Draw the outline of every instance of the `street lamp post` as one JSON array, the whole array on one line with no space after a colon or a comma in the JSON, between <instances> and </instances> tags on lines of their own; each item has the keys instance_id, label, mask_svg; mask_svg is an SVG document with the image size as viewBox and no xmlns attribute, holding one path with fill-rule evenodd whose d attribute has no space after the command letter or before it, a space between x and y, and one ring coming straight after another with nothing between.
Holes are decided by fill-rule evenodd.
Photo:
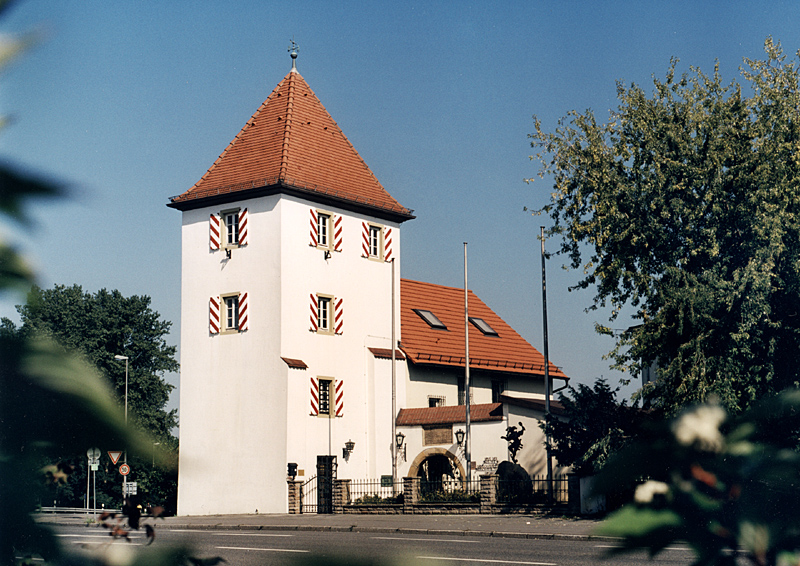
<instances>
[{"instance_id":1,"label":"street lamp post","mask_svg":"<svg viewBox=\"0 0 800 566\"><path fill-rule=\"evenodd\" d=\"M125 361L125 383L124 406L125 424L127 430L128 416L128 363L129 359L128 356L119 355L115 355L115 359ZM123 502L127 494L127 475L123 475ZM127 464L127 448L124 452L124 463Z\"/></svg>"}]
</instances>

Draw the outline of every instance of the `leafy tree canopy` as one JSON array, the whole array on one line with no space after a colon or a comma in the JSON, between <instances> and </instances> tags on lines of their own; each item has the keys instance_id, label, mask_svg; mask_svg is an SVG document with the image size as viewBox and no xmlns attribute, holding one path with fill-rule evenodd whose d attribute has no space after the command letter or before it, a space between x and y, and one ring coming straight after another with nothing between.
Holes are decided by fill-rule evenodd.
<instances>
[{"instance_id":1,"label":"leafy tree canopy","mask_svg":"<svg viewBox=\"0 0 800 566\"><path fill-rule=\"evenodd\" d=\"M125 297L118 291L101 290L93 294L86 292L77 284L70 287L58 285L51 289L32 288L26 304L17 307L22 319L21 335L49 335L71 350L82 352L90 363L100 369L110 381L122 404L125 392L125 361L115 359L115 355L128 356L128 407L130 420L157 438L165 440L171 437L171 430L177 425L176 410L165 410L173 386L163 379L163 373L179 369L175 356L176 348L167 344L165 339L172 322L162 320L159 314L150 307L150 298L146 296Z\"/></svg>"},{"instance_id":2,"label":"leafy tree canopy","mask_svg":"<svg viewBox=\"0 0 800 566\"><path fill-rule=\"evenodd\" d=\"M549 436L551 452L561 466L572 466L574 472L580 475L591 475L600 471L611 455L618 451L640 432L645 417L638 409L628 406L626 401L618 402L615 395L617 390L612 390L605 379L597 379L593 388L580 383L577 389L570 387L567 394L559 392L559 402L564 406L564 412L559 417L549 413L544 422L540 423L542 430Z\"/></svg>"},{"instance_id":3,"label":"leafy tree canopy","mask_svg":"<svg viewBox=\"0 0 800 566\"><path fill-rule=\"evenodd\" d=\"M636 85L616 84L619 104L606 124L598 123L593 112L570 112L551 133L544 131L538 118L531 138L541 175L551 174L555 182L550 202L540 211L554 220L547 234L560 237L560 253L585 274L573 288L596 288L592 308L610 307L612 322L624 308L633 308L638 323L618 336L611 355L617 369L635 372L657 360L658 380L641 392L647 402L668 412L714 396L734 414L771 392L797 386L800 376L796 356L800 346L800 89L798 85L798 55L788 60L778 43L766 39L764 60L746 60L740 72L744 83L723 84L717 65L710 76L693 67L690 73L676 76L677 59L672 61L664 81L654 77L652 93Z\"/></svg>"}]
</instances>

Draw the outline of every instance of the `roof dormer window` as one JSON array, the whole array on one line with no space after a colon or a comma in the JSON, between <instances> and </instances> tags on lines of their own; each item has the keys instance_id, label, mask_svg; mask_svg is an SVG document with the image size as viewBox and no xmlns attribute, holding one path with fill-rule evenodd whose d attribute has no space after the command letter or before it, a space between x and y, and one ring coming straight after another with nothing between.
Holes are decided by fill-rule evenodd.
<instances>
[{"instance_id":1,"label":"roof dormer window","mask_svg":"<svg viewBox=\"0 0 800 566\"><path fill-rule=\"evenodd\" d=\"M430 327L436 329L447 330L446 325L439 320L431 311L427 310L417 309L413 309L415 313L421 317Z\"/></svg>"},{"instance_id":2,"label":"roof dormer window","mask_svg":"<svg viewBox=\"0 0 800 566\"><path fill-rule=\"evenodd\" d=\"M484 320L480 318L473 317L469 317L469 321L476 327L485 335L492 336L499 336L497 332Z\"/></svg>"}]
</instances>

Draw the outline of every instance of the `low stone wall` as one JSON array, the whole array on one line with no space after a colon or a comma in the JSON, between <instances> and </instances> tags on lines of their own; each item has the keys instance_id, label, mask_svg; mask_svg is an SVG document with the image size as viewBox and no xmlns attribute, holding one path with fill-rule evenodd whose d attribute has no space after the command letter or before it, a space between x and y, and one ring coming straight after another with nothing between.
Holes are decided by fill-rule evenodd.
<instances>
[{"instance_id":1,"label":"low stone wall","mask_svg":"<svg viewBox=\"0 0 800 566\"><path fill-rule=\"evenodd\" d=\"M350 505L343 506L341 512L345 514L405 514L404 505L394 504L387 504L383 505L373 504L348 504Z\"/></svg>"},{"instance_id":2,"label":"low stone wall","mask_svg":"<svg viewBox=\"0 0 800 566\"><path fill-rule=\"evenodd\" d=\"M557 503L553 505L511 505L498 502L496 493L497 475L489 475L480 477L480 503L435 502L431 503L420 503L420 477L403 477L403 504L356 504L351 501L350 490L350 480L334 480L333 512L339 514L537 514L559 509L566 513L573 514L580 514L580 486L578 477L569 476L569 501ZM300 505L300 482L289 482L289 513L302 512Z\"/></svg>"}]
</instances>

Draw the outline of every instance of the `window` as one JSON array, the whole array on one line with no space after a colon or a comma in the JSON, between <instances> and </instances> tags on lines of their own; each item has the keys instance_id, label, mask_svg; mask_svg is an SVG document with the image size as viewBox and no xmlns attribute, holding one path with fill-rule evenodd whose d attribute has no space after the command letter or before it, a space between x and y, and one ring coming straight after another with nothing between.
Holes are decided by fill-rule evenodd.
<instances>
[{"instance_id":1,"label":"window","mask_svg":"<svg viewBox=\"0 0 800 566\"><path fill-rule=\"evenodd\" d=\"M328 377L311 377L310 403L311 416L316 416L329 418L340 417L344 416L344 400L343 381Z\"/></svg>"},{"instance_id":2,"label":"window","mask_svg":"<svg viewBox=\"0 0 800 566\"><path fill-rule=\"evenodd\" d=\"M321 213L317 213L317 246L326 248L330 246L329 240L330 222L331 219L329 214Z\"/></svg>"},{"instance_id":3,"label":"window","mask_svg":"<svg viewBox=\"0 0 800 566\"><path fill-rule=\"evenodd\" d=\"M445 406L445 397L439 396L428 396L429 407L441 407Z\"/></svg>"},{"instance_id":4,"label":"window","mask_svg":"<svg viewBox=\"0 0 800 566\"><path fill-rule=\"evenodd\" d=\"M246 208L223 211L218 214L211 214L209 218L209 246L212 251L221 249L222 248L227 249L239 247L247 245L248 235L248 210Z\"/></svg>"},{"instance_id":5,"label":"window","mask_svg":"<svg viewBox=\"0 0 800 566\"><path fill-rule=\"evenodd\" d=\"M500 396L506 389L504 380L492 380L491 385L492 403L496 403L500 402Z\"/></svg>"},{"instance_id":6,"label":"window","mask_svg":"<svg viewBox=\"0 0 800 566\"><path fill-rule=\"evenodd\" d=\"M225 214L226 240L226 246L237 246L239 242L239 218L238 211L233 212L229 212Z\"/></svg>"},{"instance_id":7,"label":"window","mask_svg":"<svg viewBox=\"0 0 800 566\"><path fill-rule=\"evenodd\" d=\"M319 387L319 415L329 417L331 414L331 398L332 380L328 379L320 378L318 383Z\"/></svg>"},{"instance_id":8,"label":"window","mask_svg":"<svg viewBox=\"0 0 800 566\"><path fill-rule=\"evenodd\" d=\"M310 239L309 246L332 252L342 252L342 216L330 212L319 210L314 208L310 208ZM330 254L325 254L326 259L330 259Z\"/></svg>"},{"instance_id":9,"label":"window","mask_svg":"<svg viewBox=\"0 0 800 566\"><path fill-rule=\"evenodd\" d=\"M248 330L248 295L245 291L244 293L232 293L224 295L210 297L209 302L209 330L212 335L223 333L243 332Z\"/></svg>"},{"instance_id":10,"label":"window","mask_svg":"<svg viewBox=\"0 0 800 566\"><path fill-rule=\"evenodd\" d=\"M469 317L469 321L476 327L485 335L492 336L499 336L497 332L485 321L481 318Z\"/></svg>"},{"instance_id":11,"label":"window","mask_svg":"<svg viewBox=\"0 0 800 566\"><path fill-rule=\"evenodd\" d=\"M457 377L458 397L458 405L465 405L466 393L465 380L465 376L462 375ZM471 383L470 390L470 405L474 404L474 399L472 391L474 384Z\"/></svg>"},{"instance_id":12,"label":"window","mask_svg":"<svg viewBox=\"0 0 800 566\"><path fill-rule=\"evenodd\" d=\"M239 331L239 296L237 295L231 296L223 297L224 307L224 324L223 331Z\"/></svg>"},{"instance_id":13,"label":"window","mask_svg":"<svg viewBox=\"0 0 800 566\"><path fill-rule=\"evenodd\" d=\"M362 256L372 260L389 261L391 257L391 249L392 241L390 228L385 228L381 225L366 222L362 222Z\"/></svg>"},{"instance_id":14,"label":"window","mask_svg":"<svg viewBox=\"0 0 800 566\"><path fill-rule=\"evenodd\" d=\"M343 333L343 299L334 297L330 295L318 294L310 294L310 331L325 334L334 334L339 335Z\"/></svg>"},{"instance_id":15,"label":"window","mask_svg":"<svg viewBox=\"0 0 800 566\"><path fill-rule=\"evenodd\" d=\"M371 225L369 227L369 257L380 257L380 244L381 228L377 226Z\"/></svg>"},{"instance_id":16,"label":"window","mask_svg":"<svg viewBox=\"0 0 800 566\"><path fill-rule=\"evenodd\" d=\"M419 316L432 328L436 329L447 330L446 325L439 320L431 311L427 310L417 309L413 309L415 313Z\"/></svg>"},{"instance_id":17,"label":"window","mask_svg":"<svg viewBox=\"0 0 800 566\"><path fill-rule=\"evenodd\" d=\"M317 325L318 331L327 332L331 331L331 303L332 301L330 297L318 296L317 299Z\"/></svg>"}]
</instances>

